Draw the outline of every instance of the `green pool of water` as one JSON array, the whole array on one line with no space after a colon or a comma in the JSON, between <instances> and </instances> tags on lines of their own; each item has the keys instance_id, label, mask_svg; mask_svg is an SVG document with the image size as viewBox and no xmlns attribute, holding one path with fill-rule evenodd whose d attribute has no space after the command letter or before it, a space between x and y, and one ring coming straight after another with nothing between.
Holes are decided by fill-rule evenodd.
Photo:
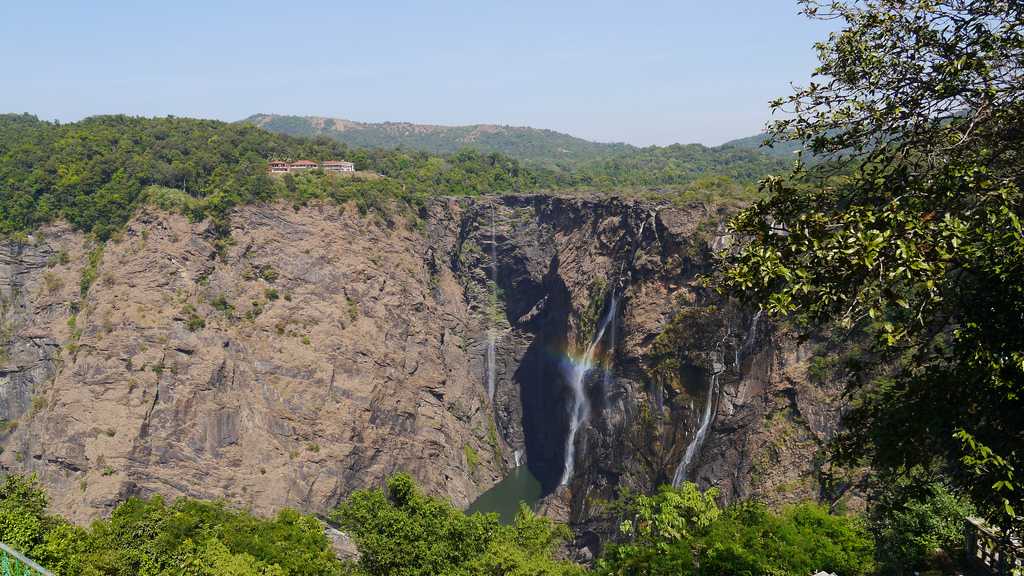
<instances>
[{"instance_id":1,"label":"green pool of water","mask_svg":"<svg viewBox=\"0 0 1024 576\"><path fill-rule=\"evenodd\" d=\"M509 524L513 522L519 507L519 502L525 502L529 507L533 508L543 494L542 486L525 464L516 468L506 477L480 496L465 511L470 514L476 512L488 513L495 512L499 514L502 523Z\"/></svg>"}]
</instances>

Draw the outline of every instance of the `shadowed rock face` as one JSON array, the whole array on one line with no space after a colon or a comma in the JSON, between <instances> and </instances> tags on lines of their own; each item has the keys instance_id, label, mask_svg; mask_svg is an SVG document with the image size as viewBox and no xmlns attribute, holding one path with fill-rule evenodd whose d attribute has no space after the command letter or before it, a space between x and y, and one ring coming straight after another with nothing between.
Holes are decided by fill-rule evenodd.
<instances>
[{"instance_id":1,"label":"shadowed rock face","mask_svg":"<svg viewBox=\"0 0 1024 576\"><path fill-rule=\"evenodd\" d=\"M92 245L80 234L58 224L23 243L0 243L0 287L5 355L0 370L0 409L7 420L0 463L7 471L36 472L48 487L55 510L83 522L105 512L126 496L155 494L227 499L265 513L287 506L323 513L354 489L379 485L395 471L409 471L431 492L464 506L510 471L518 451L549 492L543 509L586 530L602 531L606 521L592 504L622 486L647 490L670 479L697 427L712 371L722 370L711 429L686 477L722 488L724 497L758 496L773 502L818 495L812 459L834 429L839 410L835 391L808 383L803 370L807 355L763 322L751 335L752 315L718 301L701 283L724 215L697 207L681 208L641 201L535 196L431 200L414 223L361 215L353 208L322 204L296 209L282 204L244 207L232 215L231 242L219 244L206 224L151 210L138 214L121 237L106 244L92 285L83 297L79 287ZM614 343L608 337L599 353L611 376L595 369L584 381L592 409L577 438L575 476L568 486L557 488L564 464L570 394L564 382L564 361L587 345L614 289L619 302ZM494 402L486 394L488 330L497 335ZM674 335L669 346L657 336L669 328Z\"/></svg>"}]
</instances>

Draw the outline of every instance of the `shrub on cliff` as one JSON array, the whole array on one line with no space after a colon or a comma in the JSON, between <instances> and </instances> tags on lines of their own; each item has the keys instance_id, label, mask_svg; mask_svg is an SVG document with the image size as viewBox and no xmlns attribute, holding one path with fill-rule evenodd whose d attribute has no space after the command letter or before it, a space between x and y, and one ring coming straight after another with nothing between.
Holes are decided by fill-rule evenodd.
<instances>
[{"instance_id":1,"label":"shrub on cliff","mask_svg":"<svg viewBox=\"0 0 1024 576\"><path fill-rule=\"evenodd\" d=\"M75 558L81 550L80 544L82 532L58 517L46 513L48 499L34 477L8 475L0 486L0 540L62 573L71 573L79 566Z\"/></svg>"}]
</instances>

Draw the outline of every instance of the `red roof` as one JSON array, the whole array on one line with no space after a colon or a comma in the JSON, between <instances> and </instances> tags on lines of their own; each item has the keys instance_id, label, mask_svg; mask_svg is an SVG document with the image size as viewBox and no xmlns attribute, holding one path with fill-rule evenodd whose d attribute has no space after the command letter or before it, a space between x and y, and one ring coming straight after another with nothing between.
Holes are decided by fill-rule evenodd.
<instances>
[{"instance_id":1,"label":"red roof","mask_svg":"<svg viewBox=\"0 0 1024 576\"><path fill-rule=\"evenodd\" d=\"M310 165L314 166L318 165L317 163L312 161L306 160L300 160L292 163L293 166L298 165Z\"/></svg>"}]
</instances>

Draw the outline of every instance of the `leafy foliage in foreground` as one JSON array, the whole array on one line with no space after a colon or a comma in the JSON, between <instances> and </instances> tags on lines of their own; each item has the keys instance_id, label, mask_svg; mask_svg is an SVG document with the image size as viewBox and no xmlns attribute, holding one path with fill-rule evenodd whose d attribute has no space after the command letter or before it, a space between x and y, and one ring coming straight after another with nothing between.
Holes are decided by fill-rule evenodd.
<instances>
[{"instance_id":1,"label":"leafy foliage in foreground","mask_svg":"<svg viewBox=\"0 0 1024 576\"><path fill-rule=\"evenodd\" d=\"M335 511L334 518L351 533L361 551L360 570L373 576L491 575L566 575L581 574L585 571L576 564L554 560L553 555L560 542L569 536L569 530L535 514L523 505L512 525L500 525L497 514L466 514L444 501L423 495L409 476L397 475L388 482L387 490L357 491Z\"/></svg>"},{"instance_id":2,"label":"leafy foliage in foreground","mask_svg":"<svg viewBox=\"0 0 1024 576\"><path fill-rule=\"evenodd\" d=\"M443 500L425 496L407 474L391 477L386 488L356 491L331 514L353 538L362 554L357 565L336 560L318 519L288 509L267 520L220 504L183 498L169 505L157 496L147 500L132 498L116 507L109 519L96 521L88 528L79 528L46 513L46 497L34 479L8 475L0 487L0 540L26 553L61 576L166 576L177 575L292 576L334 575L375 576L489 575L496 576L568 576L588 573L582 565L556 559L560 545L572 535L568 529L521 507L512 525L501 525L497 514L464 513ZM714 489L703 493L689 482L676 490L665 486L656 496L630 496L619 505L628 519L621 525L622 542L612 545L596 569L599 574L633 575L686 574L752 574L803 575L824 568L853 576L867 573L872 567L872 543L859 519L829 515L823 508L810 504L791 507L776 515L758 504L746 503L719 510Z\"/></svg>"},{"instance_id":3,"label":"leafy foliage in foreground","mask_svg":"<svg viewBox=\"0 0 1024 576\"><path fill-rule=\"evenodd\" d=\"M348 529L362 552L361 562L354 566L335 559L319 520L289 509L268 520L212 502L182 499L168 505L159 496L146 500L132 498L116 507L109 519L96 521L88 529L76 527L46 512L46 497L34 479L8 475L0 487L0 540L17 548L61 576L180 576L246 576L415 575L572 575L585 573L581 566L552 558L557 547L569 534L568 529L522 508L513 525L501 525L496 514L465 514L444 501L424 496L406 474L390 479L387 493L380 490L357 491L332 515Z\"/></svg>"},{"instance_id":4,"label":"leafy foliage in foreground","mask_svg":"<svg viewBox=\"0 0 1024 576\"><path fill-rule=\"evenodd\" d=\"M886 484L877 490L870 513L870 524L877 541L877 555L884 574L910 574L933 568L941 568L940 561L965 557L964 527L966 518L974 512L970 504L957 497L940 481L910 481L905 479L895 484Z\"/></svg>"},{"instance_id":5,"label":"leafy foliage in foreground","mask_svg":"<svg viewBox=\"0 0 1024 576\"><path fill-rule=\"evenodd\" d=\"M287 509L272 519L261 519L244 512L229 509L220 503L183 499L169 505L157 496L149 500L130 499L116 508L109 519L97 521L88 529L76 527L59 518L46 514L46 497L34 480L8 475L0 489L0 540L22 551L59 575L160 576L210 576L227 574L240 576L337 575L349 573L348 568L333 557L319 520Z\"/></svg>"},{"instance_id":6,"label":"leafy foliage in foreground","mask_svg":"<svg viewBox=\"0 0 1024 576\"><path fill-rule=\"evenodd\" d=\"M1024 157L1024 3L1006 0L978 0L823 2L804 0L804 11L812 17L842 20L846 27L818 45L820 64L811 83L775 106L794 113L772 127L776 139L800 141L811 153L834 159L831 163L765 182L770 197L738 215L731 227L746 243L727 258L722 285L744 298L760 303L777 316L790 315L810 330L831 324L872 337L871 360L848 381L855 403L836 451L842 463L873 465L887 483L895 483L916 470L947 474L989 520L1007 529L1023 530L1024 496L1024 329ZM843 177L824 180L835 166L846 169Z\"/></svg>"},{"instance_id":7,"label":"leafy foliage in foreground","mask_svg":"<svg viewBox=\"0 0 1024 576\"><path fill-rule=\"evenodd\" d=\"M822 570L853 576L872 573L874 569L873 542L863 523L857 518L830 515L823 507L813 504L803 504L787 508L777 515L758 503L739 503L720 511L715 504L716 491L712 489L702 494L693 483L685 483L679 488L663 487L655 496L636 496L626 506L627 518L619 529L627 541L611 545L598 566L598 573L619 576L699 574L729 576L752 576L765 574L803 576Z\"/></svg>"}]
</instances>

